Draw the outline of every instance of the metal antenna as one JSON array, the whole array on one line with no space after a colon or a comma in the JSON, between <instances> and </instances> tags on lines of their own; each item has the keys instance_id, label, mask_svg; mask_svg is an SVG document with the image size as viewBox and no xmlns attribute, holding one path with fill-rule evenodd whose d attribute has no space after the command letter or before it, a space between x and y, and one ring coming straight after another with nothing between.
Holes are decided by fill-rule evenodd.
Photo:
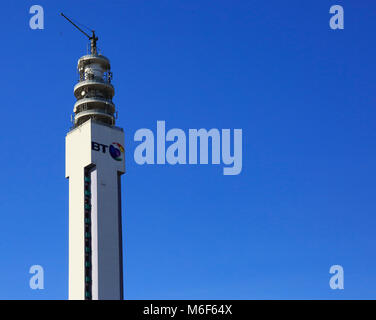
<instances>
[{"instance_id":1,"label":"metal antenna","mask_svg":"<svg viewBox=\"0 0 376 320\"><path fill-rule=\"evenodd\" d=\"M96 43L98 39L98 37L96 37L95 32L94 30L91 30L92 34L92 36L90 36L84 31L79 27L70 19L62 13L61 12L61 16L62 16L66 19L81 32L91 41L91 54L93 55L97 55L97 48Z\"/></svg>"}]
</instances>

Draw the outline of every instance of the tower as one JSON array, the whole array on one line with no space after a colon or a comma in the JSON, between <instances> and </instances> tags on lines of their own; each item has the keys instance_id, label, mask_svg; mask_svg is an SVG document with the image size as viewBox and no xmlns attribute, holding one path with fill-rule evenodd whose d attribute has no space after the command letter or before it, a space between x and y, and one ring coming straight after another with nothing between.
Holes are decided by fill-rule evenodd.
<instances>
[{"instance_id":1,"label":"tower","mask_svg":"<svg viewBox=\"0 0 376 320\"><path fill-rule=\"evenodd\" d=\"M74 94L77 100L74 106L74 121L73 126L66 136L66 176L69 180L69 299L79 300L84 299L123 299L121 206L121 176L125 171L124 138L123 130L115 125L115 106L112 100L114 93L114 88L111 82L112 78L109 59L102 55L97 53L96 43L97 39L93 30L93 36L89 38L91 42L91 53L82 57L78 61L79 81L74 87Z\"/></svg>"}]
</instances>

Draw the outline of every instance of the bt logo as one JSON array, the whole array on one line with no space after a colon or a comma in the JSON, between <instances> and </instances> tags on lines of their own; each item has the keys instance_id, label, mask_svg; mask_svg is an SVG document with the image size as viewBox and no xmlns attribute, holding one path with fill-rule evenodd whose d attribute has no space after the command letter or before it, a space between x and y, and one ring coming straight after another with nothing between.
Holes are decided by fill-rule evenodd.
<instances>
[{"instance_id":1,"label":"bt logo","mask_svg":"<svg viewBox=\"0 0 376 320\"><path fill-rule=\"evenodd\" d=\"M109 150L111 157L117 161L121 161L122 159L121 155L124 153L124 149L122 145L118 143L114 142L110 145Z\"/></svg>"},{"instance_id":2,"label":"bt logo","mask_svg":"<svg viewBox=\"0 0 376 320\"><path fill-rule=\"evenodd\" d=\"M114 142L109 146L92 141L92 150L97 151L101 151L105 154L108 148L109 152L109 153L114 160L118 161L122 161L122 155L124 152L124 148L121 144Z\"/></svg>"}]
</instances>

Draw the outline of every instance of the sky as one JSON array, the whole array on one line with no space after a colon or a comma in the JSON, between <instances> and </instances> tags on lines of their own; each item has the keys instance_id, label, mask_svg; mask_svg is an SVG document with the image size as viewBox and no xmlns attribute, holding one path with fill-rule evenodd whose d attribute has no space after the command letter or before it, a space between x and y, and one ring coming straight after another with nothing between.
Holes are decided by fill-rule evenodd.
<instances>
[{"instance_id":1,"label":"sky","mask_svg":"<svg viewBox=\"0 0 376 320\"><path fill-rule=\"evenodd\" d=\"M126 173L122 178L124 269L124 299L374 299L376 282L375 230L376 226L376 117L375 100L376 47L374 39L376 3L370 0L358 1L323 0L317 1L227 1L221 0L157 1L10 1L2 3L0 25L1 46L0 57L3 75L0 79L2 120L0 128L1 157L0 212L0 299L68 299L68 181L65 177L65 136L71 127L70 119L75 101L73 87L77 81L77 59L86 53L88 40L60 16L60 11L97 31L100 51L111 60L115 91L114 102L119 114L117 125L125 129ZM134 159L134 151L139 142L134 141L134 133L141 128L148 128L155 133L158 120L166 122L166 129L242 129L243 166L240 175L223 176L223 165L138 165ZM336 4L343 5L345 20L344 30L331 30L329 8ZM44 8L44 30L31 30L29 8L36 3ZM32 290L29 285L31 265L41 265L44 270L44 290ZM331 265L341 265L344 270L344 290L332 290L329 285Z\"/></svg>"}]
</instances>

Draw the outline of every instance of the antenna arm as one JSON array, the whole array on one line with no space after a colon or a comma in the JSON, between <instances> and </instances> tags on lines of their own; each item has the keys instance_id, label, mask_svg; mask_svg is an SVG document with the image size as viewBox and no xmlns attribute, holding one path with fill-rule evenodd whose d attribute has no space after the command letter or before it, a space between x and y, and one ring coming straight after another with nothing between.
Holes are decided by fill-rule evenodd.
<instances>
[{"instance_id":1,"label":"antenna arm","mask_svg":"<svg viewBox=\"0 0 376 320\"><path fill-rule=\"evenodd\" d=\"M84 31L80 28L72 21L62 13L61 12L61 16L62 16L66 19L74 26L86 36L87 36L90 41L92 37L91 37Z\"/></svg>"}]
</instances>

